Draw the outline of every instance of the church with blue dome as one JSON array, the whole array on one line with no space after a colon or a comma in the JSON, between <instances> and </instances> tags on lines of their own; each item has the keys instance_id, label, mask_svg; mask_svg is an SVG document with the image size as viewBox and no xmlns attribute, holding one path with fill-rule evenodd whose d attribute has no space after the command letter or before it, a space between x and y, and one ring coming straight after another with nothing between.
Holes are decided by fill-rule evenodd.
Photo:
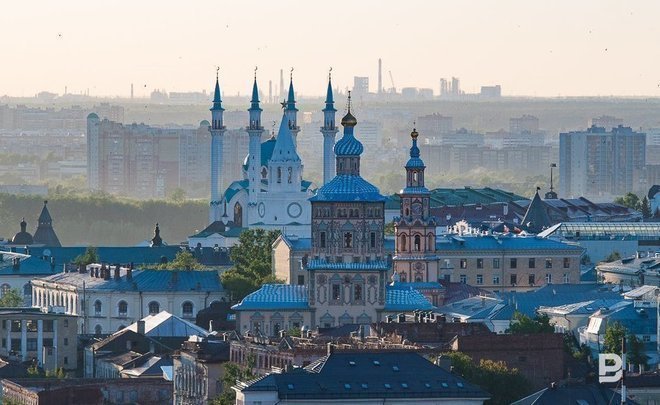
<instances>
[{"instance_id":1,"label":"church with blue dome","mask_svg":"<svg viewBox=\"0 0 660 405\"><path fill-rule=\"evenodd\" d=\"M321 187L309 200L311 204L311 256L303 259L302 266L307 275L305 285L265 285L232 307L237 313L237 327L241 333L275 335L281 330L297 327L330 327L348 324L367 324L384 320L386 316L403 311L430 310L434 308L424 295L407 283L389 283L392 272L392 258L387 256L384 245L384 206L386 199L377 188L360 176L360 159L364 148L353 132L358 120L352 115L349 92L348 112L342 119L343 135L331 151L335 161L335 175ZM325 120L324 129L334 128L334 121ZM324 141L324 164L326 150Z\"/></svg>"}]
</instances>

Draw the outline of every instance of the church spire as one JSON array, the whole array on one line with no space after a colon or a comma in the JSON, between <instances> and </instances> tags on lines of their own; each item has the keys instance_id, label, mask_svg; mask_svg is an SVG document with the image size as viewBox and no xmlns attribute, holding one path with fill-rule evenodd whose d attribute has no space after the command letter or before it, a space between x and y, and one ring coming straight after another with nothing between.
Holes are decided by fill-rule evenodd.
<instances>
[{"instance_id":1,"label":"church spire","mask_svg":"<svg viewBox=\"0 0 660 405\"><path fill-rule=\"evenodd\" d=\"M292 78L293 68L291 68L290 79L290 83L288 93L288 97L286 103L286 110L289 111L298 111L298 110L295 106L296 102L295 99L295 95Z\"/></svg>"},{"instance_id":2,"label":"church spire","mask_svg":"<svg viewBox=\"0 0 660 405\"><path fill-rule=\"evenodd\" d=\"M256 76L257 68L255 67L254 79L252 91L251 106L249 110L247 111L262 111L262 110L259 105L260 100L259 99L259 93L257 84L257 80Z\"/></svg>"},{"instance_id":3,"label":"church spire","mask_svg":"<svg viewBox=\"0 0 660 405\"><path fill-rule=\"evenodd\" d=\"M419 134L416 130L414 127L410 135L412 140L412 145L410 149L410 158L406 164L407 180L407 187L413 187L424 188L424 173L425 165L420 156L420 150L417 145L417 141Z\"/></svg>"},{"instance_id":4,"label":"church spire","mask_svg":"<svg viewBox=\"0 0 660 405\"><path fill-rule=\"evenodd\" d=\"M325 185L335 177L335 158L333 149L335 142L335 138L337 131L335 123L335 116L336 110L334 106L331 77L332 68L329 69L327 93L325 103L325 108L323 109L324 121L321 130L323 137L323 181Z\"/></svg>"},{"instance_id":5,"label":"church spire","mask_svg":"<svg viewBox=\"0 0 660 405\"><path fill-rule=\"evenodd\" d=\"M213 106L210 111L224 111L224 108L222 106L221 93L219 83L219 68L217 68L216 71L216 81L215 85L213 102Z\"/></svg>"}]
</instances>

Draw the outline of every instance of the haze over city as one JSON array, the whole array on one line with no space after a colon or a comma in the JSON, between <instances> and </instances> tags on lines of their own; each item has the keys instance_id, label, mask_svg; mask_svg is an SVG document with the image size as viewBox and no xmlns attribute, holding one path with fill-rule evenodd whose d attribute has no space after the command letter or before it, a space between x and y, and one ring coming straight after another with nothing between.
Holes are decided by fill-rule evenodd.
<instances>
[{"instance_id":1,"label":"haze over city","mask_svg":"<svg viewBox=\"0 0 660 405\"><path fill-rule=\"evenodd\" d=\"M397 87L428 87L437 91L440 77L461 77L464 90L477 93L480 85L500 84L506 96L660 96L660 51L656 45L660 32L656 19L660 12L660 3L653 1L624 2L612 1L564 1L542 2L514 1L359 1L336 1L325 3L286 0L278 2L196 1L183 7L176 1L113 2L76 0L60 2L14 2L10 12L0 13L0 34L3 38L0 95L31 96L42 90L63 94L65 85L71 94L89 90L91 96L128 96L133 82L136 97L147 97L156 88L171 91L210 90L216 66L220 66L224 94L248 93L255 64L259 67L258 77L278 83L280 69L293 67L299 94L321 96L328 68L332 65L336 84L341 90L352 85L352 76L371 76L371 91L375 91L376 60L382 58L385 72L391 71ZM389 76L383 81L389 86Z\"/></svg>"}]
</instances>

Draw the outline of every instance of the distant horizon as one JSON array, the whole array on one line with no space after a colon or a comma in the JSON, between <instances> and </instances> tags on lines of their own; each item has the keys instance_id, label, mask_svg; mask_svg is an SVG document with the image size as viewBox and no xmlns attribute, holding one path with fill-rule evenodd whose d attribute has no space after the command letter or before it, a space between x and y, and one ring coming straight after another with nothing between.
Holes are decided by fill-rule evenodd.
<instances>
[{"instance_id":1,"label":"distant horizon","mask_svg":"<svg viewBox=\"0 0 660 405\"><path fill-rule=\"evenodd\" d=\"M331 3L314 3L301 0L249 3L234 1L201 0L184 6L181 2L146 0L136 3L72 0L64 2L13 2L0 17L0 33L3 39L0 93L16 97L30 97L42 90L62 94L66 85L70 94L88 90L91 95L129 97L131 82L137 97L147 97L155 88L169 91L212 90L216 66L220 66L221 85L226 95L249 93L256 64L259 83L265 94L272 79L275 94L279 94L280 68L287 86L291 66L297 93L312 96L324 94L329 67L333 67L333 85L342 89L353 86L353 76L368 76L372 93L377 90L378 58L382 58L382 88L432 88L438 95L441 78L459 77L465 93L478 93L481 86L501 85L504 96L553 97L621 97L660 97L660 52L655 43L660 36L660 27L655 20L660 13L660 2L649 0L624 3L612 0L536 2L514 0L466 2L388 1L363 1L337 0Z\"/></svg>"}]
</instances>

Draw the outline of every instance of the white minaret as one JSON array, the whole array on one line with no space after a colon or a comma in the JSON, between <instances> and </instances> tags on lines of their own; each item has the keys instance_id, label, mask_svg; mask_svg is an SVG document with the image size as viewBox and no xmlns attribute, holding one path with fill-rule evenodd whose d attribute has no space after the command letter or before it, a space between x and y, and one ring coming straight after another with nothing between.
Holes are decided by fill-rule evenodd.
<instances>
[{"instance_id":1,"label":"white minaret","mask_svg":"<svg viewBox=\"0 0 660 405\"><path fill-rule=\"evenodd\" d=\"M222 169L222 162L224 135L226 128L223 121L223 115L224 109L221 104L222 103L218 77L216 72L216 80L213 103L213 107L210 109L212 117L211 125L209 129L211 136L211 197L209 213L209 222L212 223L221 219L222 213L221 194L220 173Z\"/></svg>"},{"instance_id":2,"label":"white minaret","mask_svg":"<svg viewBox=\"0 0 660 405\"><path fill-rule=\"evenodd\" d=\"M334 103L331 82L331 73L329 73L329 79L326 98L325 102L326 106L323 110L324 119L323 126L319 129L323 135L323 183L326 184L335 177L335 159L334 152L335 136L338 131L335 124L335 116L336 110L334 107Z\"/></svg>"},{"instance_id":3,"label":"white minaret","mask_svg":"<svg viewBox=\"0 0 660 405\"><path fill-rule=\"evenodd\" d=\"M295 105L296 104L294 90L292 81L292 77L293 67L290 74L290 83L287 100L282 104L285 108L284 113L290 129L292 135L293 141L295 146L297 146L297 136L301 128L297 124L297 114L298 110Z\"/></svg>"},{"instance_id":4,"label":"white minaret","mask_svg":"<svg viewBox=\"0 0 660 405\"><path fill-rule=\"evenodd\" d=\"M249 193L249 205L256 206L257 195L260 191L261 177L261 138L264 130L261 124L261 114L262 110L259 105L259 96L256 78L256 67L255 69L255 75L252 93L251 105L248 110L249 114L249 122L246 129L249 135L249 160L248 165Z\"/></svg>"}]
</instances>

